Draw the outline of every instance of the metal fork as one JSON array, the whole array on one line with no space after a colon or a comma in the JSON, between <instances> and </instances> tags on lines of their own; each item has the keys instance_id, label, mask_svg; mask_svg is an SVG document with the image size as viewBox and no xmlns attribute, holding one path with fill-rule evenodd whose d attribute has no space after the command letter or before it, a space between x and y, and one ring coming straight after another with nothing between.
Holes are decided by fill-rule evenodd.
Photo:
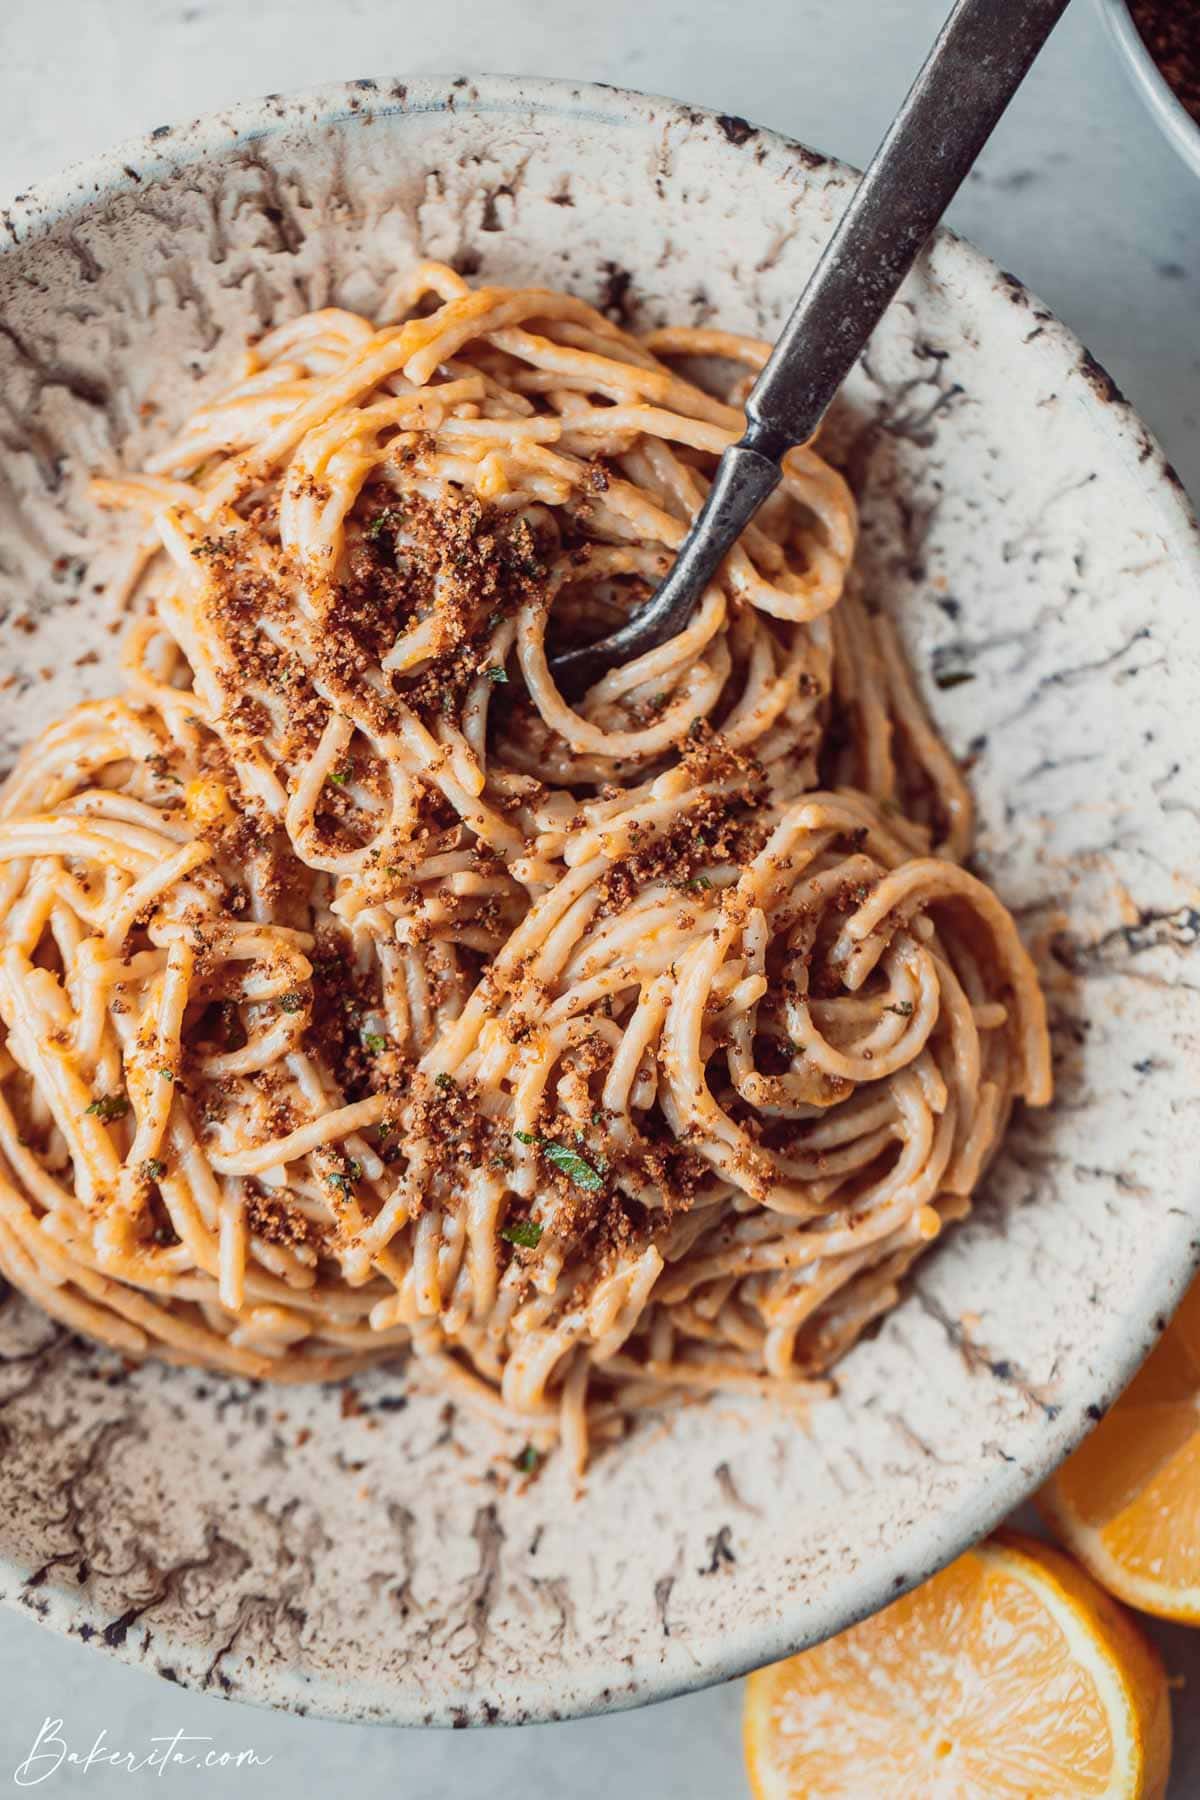
<instances>
[{"instance_id":1,"label":"metal fork","mask_svg":"<svg viewBox=\"0 0 1200 1800\"><path fill-rule=\"evenodd\" d=\"M578 693L613 668L661 644L683 629L731 546L781 479L781 460L789 448L809 440L1066 6L1069 0L958 0L831 238L746 402L744 437L723 452L708 496L679 550L673 568L645 606L617 631L594 644L567 649L550 660L554 678L568 693Z\"/></svg>"}]
</instances>

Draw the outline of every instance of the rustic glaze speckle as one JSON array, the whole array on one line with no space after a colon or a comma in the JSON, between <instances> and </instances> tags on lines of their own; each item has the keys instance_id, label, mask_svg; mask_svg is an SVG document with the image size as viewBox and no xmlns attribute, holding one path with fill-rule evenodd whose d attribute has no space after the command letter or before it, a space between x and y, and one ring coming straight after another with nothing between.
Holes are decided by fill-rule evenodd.
<instances>
[{"instance_id":1,"label":"rustic glaze speckle","mask_svg":"<svg viewBox=\"0 0 1200 1800\"><path fill-rule=\"evenodd\" d=\"M1048 983L1060 1093L1052 1113L1019 1117L974 1217L923 1263L904 1303L842 1367L840 1396L802 1426L766 1406L717 1401L646 1421L620 1450L600 1456L578 1497L557 1462L524 1484L506 1443L397 1367L340 1390L281 1391L153 1365L135 1369L75 1341L10 1293L0 1304L0 1590L46 1622L172 1680L303 1713L453 1725L552 1717L631 1704L724 1678L847 1624L927 1574L1012 1507L1101 1412L1155 1336L1200 1252L1200 1207L1194 1163L1200 986L1199 802L1200 551L1171 470L1100 368L1019 284L947 234L905 288L831 421L827 440L861 493L865 582L897 615L925 691L955 749L970 761L981 812L979 863L1017 912ZM168 127L16 202L0 219L0 606L6 751L73 695L111 685L113 648L93 590L105 533L81 497L86 468L139 454L226 372L244 336L303 308L338 302L370 311L396 268L425 252L487 277L570 285L637 321L676 318L774 332L846 197L850 172L744 121L602 88L468 78L362 81L296 100L276 97L190 127Z\"/></svg>"}]
</instances>

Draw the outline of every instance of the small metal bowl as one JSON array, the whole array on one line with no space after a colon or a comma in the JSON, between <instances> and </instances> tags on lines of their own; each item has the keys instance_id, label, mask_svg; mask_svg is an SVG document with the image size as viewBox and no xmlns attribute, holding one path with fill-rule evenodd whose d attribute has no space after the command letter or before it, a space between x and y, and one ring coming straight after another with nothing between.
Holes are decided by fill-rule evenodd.
<instances>
[{"instance_id":1,"label":"small metal bowl","mask_svg":"<svg viewBox=\"0 0 1200 1800\"><path fill-rule=\"evenodd\" d=\"M1099 0L1100 9L1117 44L1132 80L1161 129L1194 172L1200 175L1200 125L1181 103L1147 47L1132 17L1126 0Z\"/></svg>"}]
</instances>

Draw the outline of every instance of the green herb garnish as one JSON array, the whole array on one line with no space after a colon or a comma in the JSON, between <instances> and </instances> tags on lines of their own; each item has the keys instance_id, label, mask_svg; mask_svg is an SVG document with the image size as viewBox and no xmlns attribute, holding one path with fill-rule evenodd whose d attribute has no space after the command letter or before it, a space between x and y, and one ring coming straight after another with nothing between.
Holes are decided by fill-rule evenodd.
<instances>
[{"instance_id":1,"label":"green herb garnish","mask_svg":"<svg viewBox=\"0 0 1200 1800\"><path fill-rule=\"evenodd\" d=\"M397 529L403 522L403 513L396 508L387 508L380 512L368 526L365 533L366 537L373 542L378 540L387 529Z\"/></svg>"},{"instance_id":2,"label":"green herb garnish","mask_svg":"<svg viewBox=\"0 0 1200 1800\"><path fill-rule=\"evenodd\" d=\"M142 1166L142 1172L147 1181L158 1181L166 1172L167 1166L165 1161L151 1158L145 1161Z\"/></svg>"},{"instance_id":3,"label":"green herb garnish","mask_svg":"<svg viewBox=\"0 0 1200 1800\"><path fill-rule=\"evenodd\" d=\"M540 1462L540 1454L532 1444L527 1443L519 1453L513 1459L513 1465L520 1473L531 1476L536 1472Z\"/></svg>"},{"instance_id":4,"label":"green herb garnish","mask_svg":"<svg viewBox=\"0 0 1200 1800\"><path fill-rule=\"evenodd\" d=\"M504 1240L520 1247L532 1249L537 1247L543 1233L543 1226L531 1220L518 1220L502 1227L500 1234Z\"/></svg>"},{"instance_id":5,"label":"green herb garnish","mask_svg":"<svg viewBox=\"0 0 1200 1800\"><path fill-rule=\"evenodd\" d=\"M95 1116L105 1123L124 1118L130 1112L130 1102L124 1094L103 1095L93 1100L86 1108L87 1115Z\"/></svg>"},{"instance_id":6,"label":"green herb garnish","mask_svg":"<svg viewBox=\"0 0 1200 1800\"><path fill-rule=\"evenodd\" d=\"M159 780L172 782L178 785L182 785L182 778L171 770L166 756L160 753L148 755L144 760L154 776Z\"/></svg>"},{"instance_id":7,"label":"green herb garnish","mask_svg":"<svg viewBox=\"0 0 1200 1800\"><path fill-rule=\"evenodd\" d=\"M575 1183L589 1191L598 1191L603 1185L603 1174L576 1151L565 1145L525 1132L517 1131L512 1135L522 1144L538 1146L549 1161ZM581 1134L577 1134L578 1141L584 1142Z\"/></svg>"},{"instance_id":8,"label":"green herb garnish","mask_svg":"<svg viewBox=\"0 0 1200 1800\"><path fill-rule=\"evenodd\" d=\"M284 994L278 1002L283 1012L293 1015L303 1009L304 999L300 993L294 991Z\"/></svg>"},{"instance_id":9,"label":"green herb garnish","mask_svg":"<svg viewBox=\"0 0 1200 1800\"><path fill-rule=\"evenodd\" d=\"M501 665L492 665L482 671L493 684L507 684L509 679L505 668Z\"/></svg>"},{"instance_id":10,"label":"green herb garnish","mask_svg":"<svg viewBox=\"0 0 1200 1800\"><path fill-rule=\"evenodd\" d=\"M329 773L326 778L328 783L340 788L346 786L350 773L349 769L343 768Z\"/></svg>"},{"instance_id":11,"label":"green herb garnish","mask_svg":"<svg viewBox=\"0 0 1200 1800\"><path fill-rule=\"evenodd\" d=\"M159 1077L169 1082L173 1082L175 1078L172 1070L164 1067L158 1070Z\"/></svg>"},{"instance_id":12,"label":"green herb garnish","mask_svg":"<svg viewBox=\"0 0 1200 1800\"><path fill-rule=\"evenodd\" d=\"M603 1176L576 1151L557 1143L543 1142L541 1147L547 1159L577 1185L589 1191L596 1191L603 1186Z\"/></svg>"},{"instance_id":13,"label":"green herb garnish","mask_svg":"<svg viewBox=\"0 0 1200 1800\"><path fill-rule=\"evenodd\" d=\"M350 1160L345 1169L332 1172L326 1178L329 1184L339 1189L343 1195L348 1195L353 1183L359 1179L362 1172L361 1166L356 1160Z\"/></svg>"},{"instance_id":14,"label":"green herb garnish","mask_svg":"<svg viewBox=\"0 0 1200 1800\"><path fill-rule=\"evenodd\" d=\"M713 884L710 878L701 874L693 877L687 884L689 889L701 892L706 891L712 888Z\"/></svg>"},{"instance_id":15,"label":"green herb garnish","mask_svg":"<svg viewBox=\"0 0 1200 1800\"><path fill-rule=\"evenodd\" d=\"M377 1054L385 1050L388 1041L385 1035L376 1033L364 1033L361 1040L364 1047L370 1054Z\"/></svg>"},{"instance_id":16,"label":"green herb garnish","mask_svg":"<svg viewBox=\"0 0 1200 1800\"><path fill-rule=\"evenodd\" d=\"M456 1085L453 1078L447 1072L443 1071L434 1076L434 1085L441 1090L446 1091L453 1089Z\"/></svg>"},{"instance_id":17,"label":"green herb garnish","mask_svg":"<svg viewBox=\"0 0 1200 1800\"><path fill-rule=\"evenodd\" d=\"M914 1009L914 1004L909 1001L903 1001L885 1006L884 1010L905 1018L912 1016Z\"/></svg>"}]
</instances>

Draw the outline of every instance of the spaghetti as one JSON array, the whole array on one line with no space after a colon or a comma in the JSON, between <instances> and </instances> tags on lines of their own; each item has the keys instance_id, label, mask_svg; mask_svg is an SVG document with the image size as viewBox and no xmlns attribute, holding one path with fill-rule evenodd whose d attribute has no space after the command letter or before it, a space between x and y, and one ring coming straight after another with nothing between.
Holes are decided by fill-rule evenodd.
<instances>
[{"instance_id":1,"label":"spaghetti","mask_svg":"<svg viewBox=\"0 0 1200 1800\"><path fill-rule=\"evenodd\" d=\"M284 1380L333 1378L407 1345L447 1389L583 1463L589 1438L618 1434L630 1413L680 1393L732 1390L807 1400L829 1389L822 1372L897 1298L900 1277L946 1222L964 1214L1018 1096L1043 1105L1052 1091L1042 997L1008 912L968 869L970 796L918 700L889 623L857 590L850 492L811 447L789 453L783 478L681 634L569 700L554 685L547 650L609 631L648 596L686 532L768 346L710 329L625 333L579 299L541 289L471 288L447 267L427 263L399 287L381 326L332 308L281 325L246 353L238 379L135 475L95 481L96 499L140 520L122 597L131 607L121 695L81 705L27 747L0 798L0 1269L65 1324L121 1351Z\"/></svg>"}]
</instances>

